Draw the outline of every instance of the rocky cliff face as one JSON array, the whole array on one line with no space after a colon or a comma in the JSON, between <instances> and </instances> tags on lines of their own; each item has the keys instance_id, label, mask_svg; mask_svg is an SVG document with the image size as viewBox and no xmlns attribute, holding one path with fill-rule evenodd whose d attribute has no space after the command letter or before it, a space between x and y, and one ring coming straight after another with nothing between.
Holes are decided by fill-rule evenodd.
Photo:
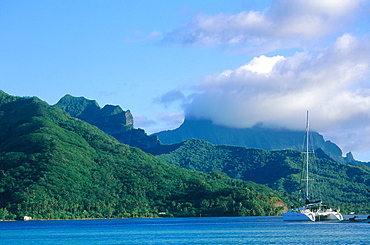
<instances>
[{"instance_id":1,"label":"rocky cliff face","mask_svg":"<svg viewBox=\"0 0 370 245\"><path fill-rule=\"evenodd\" d=\"M113 136L122 143L143 149L154 147L160 144L156 136L148 136L143 129L134 129L134 120L130 110L124 111L120 106L106 105L102 108L99 105L95 100L89 100L83 97L75 97L70 95L66 95L60 99L56 105L72 116L78 118L96 126L104 132Z\"/></svg>"},{"instance_id":2,"label":"rocky cliff face","mask_svg":"<svg viewBox=\"0 0 370 245\"><path fill-rule=\"evenodd\" d=\"M132 128L134 123L132 114L129 110L125 111L119 106L105 105L102 109L95 100L89 100L83 97L74 97L70 95L66 95L60 99L56 105L68 113L72 116L88 122L98 127L105 132L109 134L126 132Z\"/></svg>"},{"instance_id":3,"label":"rocky cliff face","mask_svg":"<svg viewBox=\"0 0 370 245\"><path fill-rule=\"evenodd\" d=\"M305 132L303 131L296 131L285 129L273 129L257 127L241 129L225 127L225 126L214 125L210 120L186 119L182 125L178 128L173 130L164 131L154 134L157 135L162 144L172 144L184 141L191 138L202 139L216 145L230 145L269 150L274 150L291 149L302 150ZM345 158L343 158L341 149L335 144L329 141L325 141L322 135L316 132L312 132L312 136L315 149L320 148L329 156L334 160L338 162L345 162Z\"/></svg>"}]
</instances>

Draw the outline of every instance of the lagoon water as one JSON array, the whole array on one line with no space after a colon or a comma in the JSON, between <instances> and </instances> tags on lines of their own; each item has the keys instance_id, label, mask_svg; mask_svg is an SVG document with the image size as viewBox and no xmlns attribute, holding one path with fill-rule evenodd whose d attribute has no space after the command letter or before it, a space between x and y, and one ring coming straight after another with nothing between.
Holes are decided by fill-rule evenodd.
<instances>
[{"instance_id":1,"label":"lagoon water","mask_svg":"<svg viewBox=\"0 0 370 245\"><path fill-rule=\"evenodd\" d=\"M146 219L112 219L90 220L24 221L0 222L0 244L35 244L39 245L46 244L90 244L192 244L370 244L370 223L334 222L283 222L281 217L223 217L221 218L168 218Z\"/></svg>"}]
</instances>

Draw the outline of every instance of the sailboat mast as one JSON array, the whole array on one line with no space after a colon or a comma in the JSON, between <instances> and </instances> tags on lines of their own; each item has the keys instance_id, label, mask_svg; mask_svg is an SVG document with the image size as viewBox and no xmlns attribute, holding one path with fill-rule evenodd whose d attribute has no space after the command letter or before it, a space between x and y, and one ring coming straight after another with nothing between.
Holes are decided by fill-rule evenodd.
<instances>
[{"instance_id":1,"label":"sailboat mast","mask_svg":"<svg viewBox=\"0 0 370 245\"><path fill-rule=\"evenodd\" d=\"M308 186L309 178L308 173L309 169L308 165L309 155L309 124L308 111L307 109L306 126L306 200L309 200L309 193Z\"/></svg>"}]
</instances>

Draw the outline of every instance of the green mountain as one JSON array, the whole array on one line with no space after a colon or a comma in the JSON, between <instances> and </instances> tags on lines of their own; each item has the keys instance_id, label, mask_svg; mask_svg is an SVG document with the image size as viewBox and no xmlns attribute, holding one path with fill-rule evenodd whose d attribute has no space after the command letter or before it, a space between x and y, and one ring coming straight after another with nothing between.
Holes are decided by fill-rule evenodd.
<instances>
[{"instance_id":1,"label":"green mountain","mask_svg":"<svg viewBox=\"0 0 370 245\"><path fill-rule=\"evenodd\" d=\"M70 95L66 95L57 102L56 106L68 113L73 117L83 120L97 127L106 133L114 137L122 143L139 148L143 150L158 146L160 143L157 136L148 136L143 129L135 129L133 116L129 110L125 111L119 106L105 105L102 109L95 100L89 100L83 97L75 97Z\"/></svg>"},{"instance_id":2,"label":"green mountain","mask_svg":"<svg viewBox=\"0 0 370 245\"><path fill-rule=\"evenodd\" d=\"M195 139L191 139L183 142L171 145L163 145L153 150L153 154L156 154L159 159L178 166L193 170L208 172L216 170L226 173L230 177L265 185L282 193L286 193L297 197L297 201L289 203L293 205L298 205L299 197L303 198L301 191L302 187L301 179L302 169L305 154L297 150L281 150L271 151L242 147L223 145L215 145L203 140ZM313 199L322 199L327 204L340 206L344 212L370 210L370 194L365 190L370 189L370 168L364 165L355 166L334 161L320 149L317 149L315 160L310 162L310 171L313 175L311 178L315 180L312 184L314 190L310 191Z\"/></svg>"},{"instance_id":3,"label":"green mountain","mask_svg":"<svg viewBox=\"0 0 370 245\"><path fill-rule=\"evenodd\" d=\"M135 217L154 217L162 213L171 216L196 216L201 213L205 216L250 215L276 215L282 212L284 204L275 191L263 185L232 179L220 172L214 171L208 174L184 169L164 162L136 148L122 144L96 127L82 120L72 117L56 106L51 106L35 97L14 97L0 91L0 219L13 219L25 215L40 219Z\"/></svg>"},{"instance_id":4,"label":"green mountain","mask_svg":"<svg viewBox=\"0 0 370 245\"><path fill-rule=\"evenodd\" d=\"M178 129L163 131L155 134L159 139L162 144L175 144L192 138L201 139L217 145L224 145L241 146L269 150L278 150L291 149L302 150L304 135L303 131L296 131L285 129L273 129L261 127L245 128L244 129L232 128L213 124L211 120L186 119ZM325 141L322 135L314 131L312 135L315 148L320 148L333 159L339 162L345 162L345 160L342 156L342 151L337 145L329 141Z\"/></svg>"},{"instance_id":5,"label":"green mountain","mask_svg":"<svg viewBox=\"0 0 370 245\"><path fill-rule=\"evenodd\" d=\"M147 152L157 156L161 160L187 169L206 172L220 171L233 178L247 181L251 181L268 186L283 193L287 196L292 195L298 197L301 189L300 176L301 170L302 156L301 152L303 144L304 132L280 129L270 129L259 127L247 129L236 129L213 125L211 121L203 120L186 120L178 129L157 133L162 142L166 143L183 141L179 143L163 145L159 143L155 144L145 144L149 147L141 147ZM368 205L363 203L368 201L369 196L366 190L369 186L369 169L361 165L366 163L357 162L349 152L344 159L339 147L329 141L325 141L322 135L313 131L311 136L315 143L315 147L318 158L315 163L320 165L320 171L315 174L318 179L325 179L317 184L319 189L326 189L335 190L324 194L327 203L346 207L347 211L364 209ZM94 101L90 101L83 98L72 97L67 95L60 100L57 105L74 116L78 117L98 126L99 124L92 120L94 113L87 113L88 117L81 117L87 110L86 104L98 104ZM227 145L215 145L202 140L191 139L184 141L182 140L192 138L204 138L219 144L229 144ZM145 137L139 137L144 134L130 135L139 142L146 142ZM117 138L110 128L99 127ZM299 199L291 200L291 204L298 205ZM122 142L131 142L123 137L118 139ZM345 165L340 162L347 162L357 166ZM237 145L246 145L250 148L237 147ZM115 123L124 123L123 119Z\"/></svg>"}]
</instances>

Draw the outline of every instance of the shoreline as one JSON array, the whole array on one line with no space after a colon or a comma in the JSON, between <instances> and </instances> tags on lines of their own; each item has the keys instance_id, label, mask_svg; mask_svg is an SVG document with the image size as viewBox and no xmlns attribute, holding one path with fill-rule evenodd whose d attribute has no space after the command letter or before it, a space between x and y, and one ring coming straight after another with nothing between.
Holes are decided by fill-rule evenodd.
<instances>
[{"instance_id":1,"label":"shoreline","mask_svg":"<svg viewBox=\"0 0 370 245\"><path fill-rule=\"evenodd\" d=\"M103 218L86 218L66 219L41 219L21 220L0 220L0 222L10 222L21 221L25 222L30 221L72 221L77 220L75 221L82 220L104 220L123 219L149 219L168 218L203 218L201 217L198 216L194 217L127 217L129 218L125 217ZM365 219L370 215L368 214L345 214L347 215L343 215L344 221L355 216L360 219ZM283 217L281 216L232 216L235 217ZM222 217L230 217L228 216L219 216ZM211 218L209 217L204 217L207 218ZM215 218L219 217L217 216L218 217L213 217Z\"/></svg>"},{"instance_id":2,"label":"shoreline","mask_svg":"<svg viewBox=\"0 0 370 245\"><path fill-rule=\"evenodd\" d=\"M144 217L126 218L122 218L116 217L118 218L85 218L67 219L39 219L21 220L0 220L0 222L4 221L5 222L20 221L24 222L31 221L64 221L81 220L97 220L101 219L101 220L118 219L132 219L149 218L163 218L161 217Z\"/></svg>"}]
</instances>

